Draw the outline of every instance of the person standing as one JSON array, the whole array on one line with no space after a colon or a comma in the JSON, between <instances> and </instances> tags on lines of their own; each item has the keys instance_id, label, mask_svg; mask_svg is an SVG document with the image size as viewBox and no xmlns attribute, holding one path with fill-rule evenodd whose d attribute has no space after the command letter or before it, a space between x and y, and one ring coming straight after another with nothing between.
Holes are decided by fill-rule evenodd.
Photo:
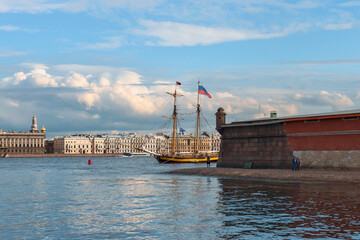
<instances>
[{"instance_id":1,"label":"person standing","mask_svg":"<svg viewBox=\"0 0 360 240\"><path fill-rule=\"evenodd\" d=\"M300 169L300 161L299 157L296 157L296 168L298 172Z\"/></svg>"},{"instance_id":2,"label":"person standing","mask_svg":"<svg viewBox=\"0 0 360 240\"><path fill-rule=\"evenodd\" d=\"M296 171L297 165L297 160L295 156L293 156L292 161L292 171Z\"/></svg>"},{"instance_id":3,"label":"person standing","mask_svg":"<svg viewBox=\"0 0 360 240\"><path fill-rule=\"evenodd\" d=\"M207 167L210 167L210 158L207 154L206 158L207 156L207 162L206 160L207 164Z\"/></svg>"}]
</instances>

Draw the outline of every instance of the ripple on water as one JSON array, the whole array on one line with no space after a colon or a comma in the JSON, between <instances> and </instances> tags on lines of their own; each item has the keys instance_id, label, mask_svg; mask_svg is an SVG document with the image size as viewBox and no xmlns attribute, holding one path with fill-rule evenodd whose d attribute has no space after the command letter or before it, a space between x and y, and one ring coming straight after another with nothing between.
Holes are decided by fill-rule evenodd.
<instances>
[{"instance_id":1,"label":"ripple on water","mask_svg":"<svg viewBox=\"0 0 360 240\"><path fill-rule=\"evenodd\" d=\"M45 238L56 239L122 238L139 239L292 239L300 238L339 239L360 239L360 185L348 184L300 183L284 183L249 181L227 178L169 175L160 173L178 168L197 167L203 166L190 164L176 165L159 164L152 158L99 158L92 159L93 165L87 166L87 158L0 159L0 239L41 239Z\"/></svg>"}]
</instances>

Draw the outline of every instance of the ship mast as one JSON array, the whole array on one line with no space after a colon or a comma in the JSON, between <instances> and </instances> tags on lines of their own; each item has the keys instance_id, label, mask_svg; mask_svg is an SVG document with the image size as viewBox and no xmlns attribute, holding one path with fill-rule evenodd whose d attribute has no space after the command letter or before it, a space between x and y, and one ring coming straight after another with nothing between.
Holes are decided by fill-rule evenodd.
<instances>
[{"instance_id":1,"label":"ship mast","mask_svg":"<svg viewBox=\"0 0 360 240\"><path fill-rule=\"evenodd\" d=\"M197 102L197 124L196 131L195 148L195 154L196 158L198 156L199 142L199 134L200 118L200 105L199 90L200 80L198 79Z\"/></svg>"},{"instance_id":2,"label":"ship mast","mask_svg":"<svg viewBox=\"0 0 360 240\"><path fill-rule=\"evenodd\" d=\"M177 82L175 86L175 93L167 92L168 94L173 96L174 98L174 104L173 113L171 117L168 117L174 120L173 121L173 129L172 144L171 153L174 158L175 154L175 147L176 133L177 123L177 119L181 119L182 118L177 118L176 98L178 96L182 96L184 95L177 94L177 84L178 86Z\"/></svg>"}]
</instances>

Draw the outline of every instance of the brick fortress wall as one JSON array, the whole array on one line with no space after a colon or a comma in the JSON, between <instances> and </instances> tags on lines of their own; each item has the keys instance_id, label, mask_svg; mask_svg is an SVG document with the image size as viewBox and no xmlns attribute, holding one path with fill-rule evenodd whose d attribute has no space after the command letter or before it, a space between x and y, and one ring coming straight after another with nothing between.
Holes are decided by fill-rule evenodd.
<instances>
[{"instance_id":1,"label":"brick fortress wall","mask_svg":"<svg viewBox=\"0 0 360 240\"><path fill-rule=\"evenodd\" d=\"M291 147L294 153L294 155L300 158L302 167L309 168L360 168L360 117L345 117L347 116L329 119L285 121L285 129L287 133Z\"/></svg>"},{"instance_id":2,"label":"brick fortress wall","mask_svg":"<svg viewBox=\"0 0 360 240\"><path fill-rule=\"evenodd\" d=\"M302 167L309 168L360 168L360 116L339 115L339 116L324 117L300 118L289 119L263 123L264 124L249 123L249 126L243 123L240 127L235 124L225 127L219 128L222 135L221 149L219 155L218 167L232 167L245 168L251 166L254 168L291 168L292 155L299 157Z\"/></svg>"}]
</instances>

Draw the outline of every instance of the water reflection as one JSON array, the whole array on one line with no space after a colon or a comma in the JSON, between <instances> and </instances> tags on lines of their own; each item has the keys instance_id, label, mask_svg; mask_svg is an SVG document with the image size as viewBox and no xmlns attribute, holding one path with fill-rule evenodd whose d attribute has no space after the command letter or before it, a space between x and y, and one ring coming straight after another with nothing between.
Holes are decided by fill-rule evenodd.
<instances>
[{"instance_id":1,"label":"water reflection","mask_svg":"<svg viewBox=\"0 0 360 240\"><path fill-rule=\"evenodd\" d=\"M44 159L0 159L0 239L41 239L45 238L56 239L102 239L107 238L124 239L264 239L329 238L360 239L360 185L338 184L322 184L258 182L211 177L168 175L160 173L177 168L194 167L194 165L159 165L154 158L121 159L96 158L91 166L87 166L87 159Z\"/></svg>"},{"instance_id":2,"label":"water reflection","mask_svg":"<svg viewBox=\"0 0 360 240\"><path fill-rule=\"evenodd\" d=\"M359 185L345 184L330 184L318 183L314 184L304 183L247 182L231 179L219 179L222 191L221 190L218 206L218 211L224 214L223 229L219 234L219 238L231 239L232 238L256 237L260 238L274 237L286 239L290 237L313 238L340 238L344 239L355 238L360 239L360 192Z\"/></svg>"}]
</instances>

